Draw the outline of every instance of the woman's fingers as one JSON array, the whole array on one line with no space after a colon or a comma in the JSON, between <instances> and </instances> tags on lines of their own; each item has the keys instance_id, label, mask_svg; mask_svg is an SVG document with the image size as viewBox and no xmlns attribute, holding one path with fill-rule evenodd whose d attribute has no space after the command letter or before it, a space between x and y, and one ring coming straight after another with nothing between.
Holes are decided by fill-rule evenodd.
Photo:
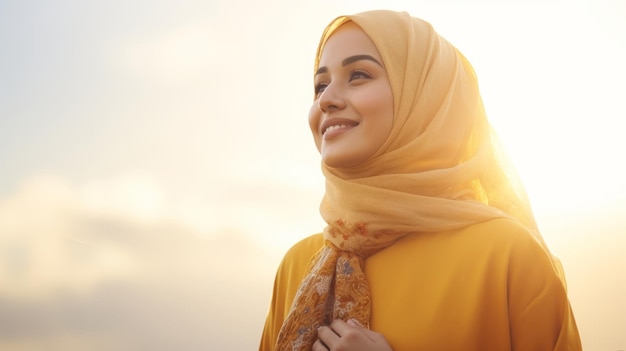
<instances>
[{"instance_id":1,"label":"woman's fingers","mask_svg":"<svg viewBox=\"0 0 626 351\"><path fill-rule=\"evenodd\" d=\"M318 330L318 341L320 341L325 345L328 350L332 350L333 347L337 345L340 341L341 336L347 326L342 320L334 320L330 326L321 326Z\"/></svg>"},{"instance_id":2,"label":"woman's fingers","mask_svg":"<svg viewBox=\"0 0 626 351\"><path fill-rule=\"evenodd\" d=\"M320 339L317 339L313 345L312 347L312 351L329 351L329 348L326 347L326 345L324 345Z\"/></svg>"},{"instance_id":3,"label":"woman's fingers","mask_svg":"<svg viewBox=\"0 0 626 351\"><path fill-rule=\"evenodd\" d=\"M341 343L346 344L351 344L366 336L368 340L372 338L362 333L362 330L367 330L359 324L354 322L346 322L340 319L336 319L328 326L323 326L318 329L318 339L325 345L327 349L331 350Z\"/></svg>"},{"instance_id":4,"label":"woman's fingers","mask_svg":"<svg viewBox=\"0 0 626 351\"><path fill-rule=\"evenodd\" d=\"M363 326L357 320L348 320L348 322L337 319L331 323L331 325L318 328L318 339L313 346L312 351L319 351L334 350L340 348L343 350L356 350L360 351L371 350L381 350L390 351L391 348L383 336L379 333L370 330Z\"/></svg>"}]
</instances>

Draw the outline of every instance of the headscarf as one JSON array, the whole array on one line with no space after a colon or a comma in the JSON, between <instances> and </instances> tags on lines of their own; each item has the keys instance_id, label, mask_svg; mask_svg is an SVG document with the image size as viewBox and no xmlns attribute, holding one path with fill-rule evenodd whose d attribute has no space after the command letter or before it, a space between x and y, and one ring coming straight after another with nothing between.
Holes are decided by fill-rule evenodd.
<instances>
[{"instance_id":1,"label":"headscarf","mask_svg":"<svg viewBox=\"0 0 626 351\"><path fill-rule=\"evenodd\" d=\"M362 164L349 168L334 168L321 163L326 180L326 191L319 209L327 225L324 231L325 245L312 259L308 273L302 281L290 311L279 333L276 350L309 350L317 337L317 328L334 320L354 318L364 325L369 326L371 299L368 282L363 271L365 258L390 245L405 235L437 232L465 227L499 217L508 217L517 220L529 230L547 251L547 247L540 235L523 188L516 175L507 165L485 113L475 73L469 62L456 48L435 32L430 24L405 12L379 10L335 18L325 29L318 47L314 70L317 70L324 45L336 29L346 22L353 22L360 27L375 45L383 61L393 93L393 128L381 148Z\"/></svg>"}]
</instances>

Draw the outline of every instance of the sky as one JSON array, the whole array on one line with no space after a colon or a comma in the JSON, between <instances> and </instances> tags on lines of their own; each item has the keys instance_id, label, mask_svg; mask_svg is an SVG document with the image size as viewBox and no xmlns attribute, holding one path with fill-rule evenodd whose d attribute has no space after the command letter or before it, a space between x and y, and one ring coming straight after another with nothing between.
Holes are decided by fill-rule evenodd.
<instances>
[{"instance_id":1,"label":"sky","mask_svg":"<svg viewBox=\"0 0 626 351\"><path fill-rule=\"evenodd\" d=\"M308 129L307 116L311 102L313 57L323 28L334 17L370 9L405 10L432 23L436 30L460 49L475 67L487 113L525 184L545 240L565 266L569 294L586 350L626 350L626 254L626 169L623 164L626 142L621 127L626 116L626 1L572 1L454 1L287 1L193 1L75 1L0 0L0 341L0 349L22 350L247 350L256 349L270 298L274 274L284 252L295 242L324 228L318 209L324 187L318 155Z\"/></svg>"}]
</instances>

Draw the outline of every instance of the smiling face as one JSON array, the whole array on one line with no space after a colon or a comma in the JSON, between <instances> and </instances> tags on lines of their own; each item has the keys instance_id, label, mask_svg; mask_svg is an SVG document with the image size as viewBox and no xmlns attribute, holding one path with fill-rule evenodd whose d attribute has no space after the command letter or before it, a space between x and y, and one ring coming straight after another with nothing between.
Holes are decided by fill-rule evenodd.
<instances>
[{"instance_id":1,"label":"smiling face","mask_svg":"<svg viewBox=\"0 0 626 351\"><path fill-rule=\"evenodd\" d=\"M321 154L323 162L328 166L338 168L345 168L359 165L370 157L383 145L391 131L393 123L393 97L388 77L381 58L374 44L364 32L354 23L348 22L336 29L325 44L319 62L319 67L315 76L315 101L309 113L309 123L317 147Z\"/></svg>"}]
</instances>

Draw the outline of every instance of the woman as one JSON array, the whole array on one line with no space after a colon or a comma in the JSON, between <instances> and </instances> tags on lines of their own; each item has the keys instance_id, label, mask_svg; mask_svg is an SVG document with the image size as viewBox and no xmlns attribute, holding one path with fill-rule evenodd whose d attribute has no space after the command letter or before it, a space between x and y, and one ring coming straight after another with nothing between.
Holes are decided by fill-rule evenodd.
<instances>
[{"instance_id":1,"label":"woman","mask_svg":"<svg viewBox=\"0 0 626 351\"><path fill-rule=\"evenodd\" d=\"M372 11L338 18L326 28L319 45L315 63L315 98L308 120L322 159L322 169L326 179L326 192L319 209L328 226L324 230L297 243L285 256L277 273L271 305L259 350L581 350L581 345L558 260L551 255L539 233L522 187L505 167L486 118L473 69L463 56L427 23L402 12Z\"/></svg>"}]
</instances>

